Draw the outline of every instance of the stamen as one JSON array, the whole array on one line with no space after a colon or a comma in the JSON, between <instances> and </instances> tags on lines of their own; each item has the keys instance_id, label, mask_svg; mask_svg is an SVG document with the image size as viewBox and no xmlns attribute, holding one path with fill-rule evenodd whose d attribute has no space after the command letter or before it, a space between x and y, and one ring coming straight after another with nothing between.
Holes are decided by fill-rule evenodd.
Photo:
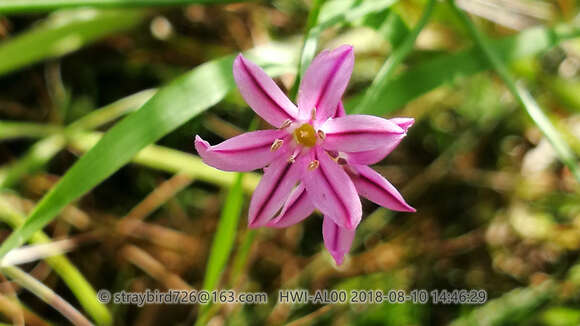
<instances>
[{"instance_id":1,"label":"stamen","mask_svg":"<svg viewBox=\"0 0 580 326\"><path fill-rule=\"evenodd\" d=\"M281 125L279 129L284 129L288 127L292 124L292 120L288 119L284 121L282 125Z\"/></svg>"},{"instance_id":2,"label":"stamen","mask_svg":"<svg viewBox=\"0 0 580 326\"><path fill-rule=\"evenodd\" d=\"M273 152L277 150L282 146L284 141L281 139L276 139L271 146L271 151Z\"/></svg>"},{"instance_id":3,"label":"stamen","mask_svg":"<svg viewBox=\"0 0 580 326\"><path fill-rule=\"evenodd\" d=\"M336 162L340 165L346 165L348 163L346 159L342 157L338 157Z\"/></svg>"},{"instance_id":4,"label":"stamen","mask_svg":"<svg viewBox=\"0 0 580 326\"><path fill-rule=\"evenodd\" d=\"M316 111L317 111L316 107L314 107L311 112L311 120L315 120L316 116Z\"/></svg>"},{"instance_id":5,"label":"stamen","mask_svg":"<svg viewBox=\"0 0 580 326\"><path fill-rule=\"evenodd\" d=\"M319 130L317 132L318 137L322 140L323 140L327 137L326 136L324 132L325 131Z\"/></svg>"},{"instance_id":6,"label":"stamen","mask_svg":"<svg viewBox=\"0 0 580 326\"><path fill-rule=\"evenodd\" d=\"M339 153L335 151L327 151L327 153L331 158L336 159L339 155Z\"/></svg>"},{"instance_id":7,"label":"stamen","mask_svg":"<svg viewBox=\"0 0 580 326\"><path fill-rule=\"evenodd\" d=\"M288 160L288 163L292 164L296 162L295 161L296 155L294 154L290 156Z\"/></svg>"},{"instance_id":8,"label":"stamen","mask_svg":"<svg viewBox=\"0 0 580 326\"><path fill-rule=\"evenodd\" d=\"M308 164L308 170L312 171L318 168L319 166L319 162L318 160L314 160Z\"/></svg>"}]
</instances>

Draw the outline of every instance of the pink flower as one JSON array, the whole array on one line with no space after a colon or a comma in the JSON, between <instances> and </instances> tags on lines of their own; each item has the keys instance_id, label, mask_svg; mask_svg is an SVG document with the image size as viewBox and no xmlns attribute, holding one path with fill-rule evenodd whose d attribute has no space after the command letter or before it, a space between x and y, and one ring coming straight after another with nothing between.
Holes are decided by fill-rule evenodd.
<instances>
[{"instance_id":1,"label":"pink flower","mask_svg":"<svg viewBox=\"0 0 580 326\"><path fill-rule=\"evenodd\" d=\"M345 115L341 100L351 75L354 62L352 46L341 46L334 50L323 51L315 58L305 74L299 89L297 106L291 102L261 68L239 55L234 62L233 71L235 80L242 95L251 108L265 120L277 129L248 132L213 146L196 135L195 148L206 164L225 171L250 171L264 167L264 176L252 196L249 212L249 227L253 228L262 226L285 227L300 222L311 214L315 208L324 213L323 234L325 245L339 266L351 246L355 230L361 220L362 210L359 194L382 206L393 210L415 212L413 208L406 203L398 191L382 176L367 166L378 162L391 152L400 142L413 122L410 118L385 119L367 115Z\"/></svg>"}]
</instances>

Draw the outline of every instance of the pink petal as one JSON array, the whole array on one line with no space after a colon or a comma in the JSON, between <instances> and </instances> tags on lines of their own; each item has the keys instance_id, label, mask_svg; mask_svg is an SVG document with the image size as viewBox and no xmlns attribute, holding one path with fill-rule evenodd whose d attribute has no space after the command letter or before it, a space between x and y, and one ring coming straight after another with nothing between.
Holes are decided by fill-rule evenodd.
<instances>
[{"instance_id":1,"label":"pink petal","mask_svg":"<svg viewBox=\"0 0 580 326\"><path fill-rule=\"evenodd\" d=\"M254 228L266 225L282 206L288 198L290 193L302 176L305 168L306 159L302 158L297 159L294 163L289 162L288 157L284 156L273 161L265 170L264 175L254 192L250 203L249 214L249 227Z\"/></svg>"},{"instance_id":2,"label":"pink petal","mask_svg":"<svg viewBox=\"0 0 580 326\"><path fill-rule=\"evenodd\" d=\"M195 147L198 153L206 164L221 170L228 171L250 171L261 168L272 161L275 158L288 151L287 146L283 146L276 151L271 151L271 146L276 139L282 139L287 138L286 144L290 139L288 133L283 130L259 130L261 131L248 132L229 139L217 145L211 146L200 137L196 135L195 143Z\"/></svg>"},{"instance_id":3,"label":"pink petal","mask_svg":"<svg viewBox=\"0 0 580 326\"><path fill-rule=\"evenodd\" d=\"M326 138L321 146L328 150L350 152L354 152L372 150L400 140L400 136L405 134L405 130L396 124L386 119L374 116L366 115L349 115L342 117L328 120L320 129L326 134Z\"/></svg>"},{"instance_id":4,"label":"pink petal","mask_svg":"<svg viewBox=\"0 0 580 326\"><path fill-rule=\"evenodd\" d=\"M241 54L234 60L233 70L234 78L242 96L251 108L266 121L276 128L280 127L285 121L289 119L293 121L298 117L298 110L295 106L280 89L272 79L258 66L245 58Z\"/></svg>"},{"instance_id":5,"label":"pink petal","mask_svg":"<svg viewBox=\"0 0 580 326\"><path fill-rule=\"evenodd\" d=\"M339 226L354 230L360 221L362 213L361 203L354 186L350 178L342 168L321 148L316 148L311 157L319 161L319 166L313 170L309 168L304 174L303 181L309 196L314 205L326 216L331 217Z\"/></svg>"},{"instance_id":6,"label":"pink petal","mask_svg":"<svg viewBox=\"0 0 580 326\"><path fill-rule=\"evenodd\" d=\"M388 119L392 122L396 124L402 128L406 132L414 123L415 122L414 118L401 117L398 117L394 118Z\"/></svg>"},{"instance_id":7,"label":"pink petal","mask_svg":"<svg viewBox=\"0 0 580 326\"><path fill-rule=\"evenodd\" d=\"M347 161L350 164L372 165L377 163L382 160L396 148L405 136L405 134L401 134L396 138L384 145L373 150L364 151L358 152L345 152Z\"/></svg>"},{"instance_id":8,"label":"pink petal","mask_svg":"<svg viewBox=\"0 0 580 326\"><path fill-rule=\"evenodd\" d=\"M373 150L364 151L356 152L349 152L345 153L347 157L347 161L351 164L370 165L376 164L382 160L396 148L406 135L407 134L401 134L390 142L380 147ZM396 124L400 127L406 132L414 123L414 118L394 118L389 120Z\"/></svg>"},{"instance_id":9,"label":"pink petal","mask_svg":"<svg viewBox=\"0 0 580 326\"><path fill-rule=\"evenodd\" d=\"M349 165L358 175L351 175L352 180L359 194L376 203L391 210L407 212L415 212L416 210L405 202L402 196L392 184L387 181L384 177L370 167L363 165Z\"/></svg>"},{"instance_id":10,"label":"pink petal","mask_svg":"<svg viewBox=\"0 0 580 326\"><path fill-rule=\"evenodd\" d=\"M327 50L320 53L312 62L305 73L299 88L298 99L298 106L300 110L301 116L309 116L313 108L316 108L316 122L323 122L334 115L338 104L348 84L354 63L354 54L352 46L344 45L331 51Z\"/></svg>"},{"instance_id":11,"label":"pink petal","mask_svg":"<svg viewBox=\"0 0 580 326\"><path fill-rule=\"evenodd\" d=\"M304 186L301 182L292 192L284 205L280 214L274 219L269 222L267 226L278 228L284 228L298 223L311 215L315 208L306 191Z\"/></svg>"},{"instance_id":12,"label":"pink petal","mask_svg":"<svg viewBox=\"0 0 580 326\"><path fill-rule=\"evenodd\" d=\"M323 222L323 235L324 243L327 249L333 257L337 265L341 265L343 262L345 254L349 252L355 235L355 230L346 229L341 227L335 223L331 218L325 216Z\"/></svg>"},{"instance_id":13,"label":"pink petal","mask_svg":"<svg viewBox=\"0 0 580 326\"><path fill-rule=\"evenodd\" d=\"M335 113L335 118L346 116L345 108L344 107L342 101L339 101L336 112Z\"/></svg>"}]
</instances>

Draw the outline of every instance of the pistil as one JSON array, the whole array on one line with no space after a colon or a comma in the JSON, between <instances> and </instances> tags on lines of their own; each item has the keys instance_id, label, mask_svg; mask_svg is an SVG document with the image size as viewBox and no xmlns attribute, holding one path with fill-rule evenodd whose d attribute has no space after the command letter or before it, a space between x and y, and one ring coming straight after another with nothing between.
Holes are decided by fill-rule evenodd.
<instances>
[{"instance_id":1,"label":"pistil","mask_svg":"<svg viewBox=\"0 0 580 326\"><path fill-rule=\"evenodd\" d=\"M312 125L306 123L294 130L294 137L297 143L303 146L308 147L312 147L316 144L317 140L317 134L314 129Z\"/></svg>"}]
</instances>

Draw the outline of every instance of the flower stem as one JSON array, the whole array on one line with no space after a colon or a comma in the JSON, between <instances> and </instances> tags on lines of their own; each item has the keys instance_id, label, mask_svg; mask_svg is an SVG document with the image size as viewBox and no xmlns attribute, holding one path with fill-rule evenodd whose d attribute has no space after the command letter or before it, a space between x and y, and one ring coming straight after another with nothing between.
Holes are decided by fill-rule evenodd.
<instances>
[{"instance_id":1,"label":"flower stem","mask_svg":"<svg viewBox=\"0 0 580 326\"><path fill-rule=\"evenodd\" d=\"M433 11L436 1L437 0L429 0L422 16L414 28L405 39L401 45L397 47L385 62L365 94L361 102L351 113L359 113L366 112L368 107L379 105L378 100L381 92L394 73L396 69L412 50L418 36L429 20Z\"/></svg>"}]
</instances>

